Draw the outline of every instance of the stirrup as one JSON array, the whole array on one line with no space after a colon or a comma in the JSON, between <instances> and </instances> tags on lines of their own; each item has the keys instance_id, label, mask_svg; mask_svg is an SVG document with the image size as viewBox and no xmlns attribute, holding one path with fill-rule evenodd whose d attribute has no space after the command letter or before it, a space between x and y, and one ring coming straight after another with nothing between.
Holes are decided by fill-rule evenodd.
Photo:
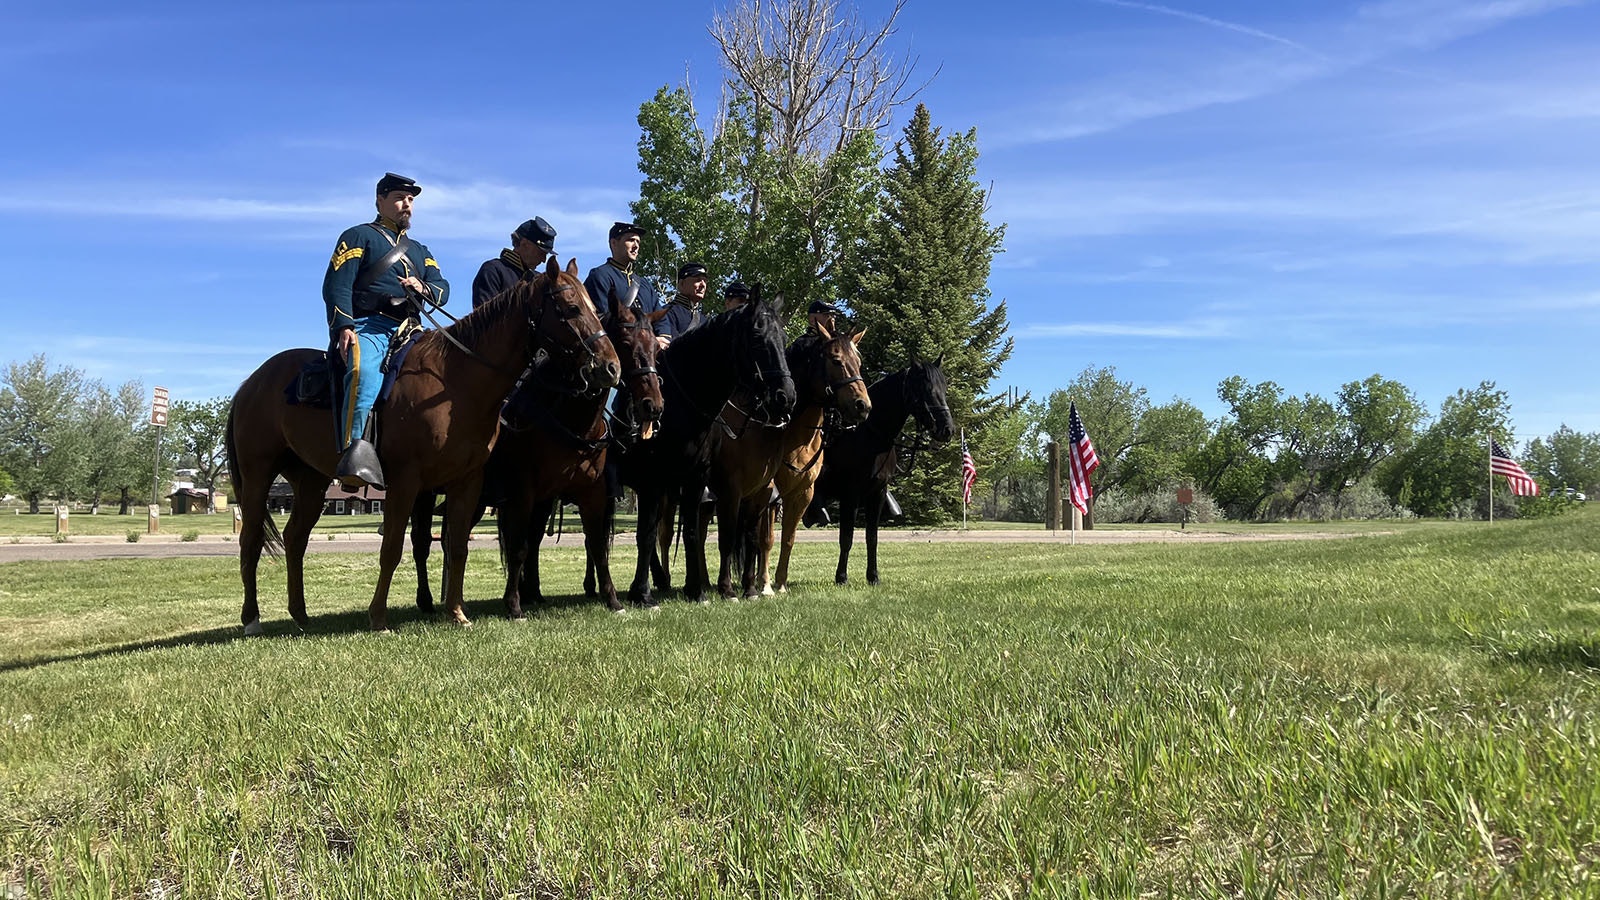
<instances>
[{"instance_id":1,"label":"stirrup","mask_svg":"<svg viewBox=\"0 0 1600 900\"><path fill-rule=\"evenodd\" d=\"M385 490L384 478L375 447L366 440L357 439L341 455L335 470L335 478L347 488L358 488L370 486L380 490Z\"/></svg>"},{"instance_id":2,"label":"stirrup","mask_svg":"<svg viewBox=\"0 0 1600 900\"><path fill-rule=\"evenodd\" d=\"M901 507L894 497L891 492L886 489L883 496L884 509L889 517L897 519L903 517L903 512Z\"/></svg>"}]
</instances>

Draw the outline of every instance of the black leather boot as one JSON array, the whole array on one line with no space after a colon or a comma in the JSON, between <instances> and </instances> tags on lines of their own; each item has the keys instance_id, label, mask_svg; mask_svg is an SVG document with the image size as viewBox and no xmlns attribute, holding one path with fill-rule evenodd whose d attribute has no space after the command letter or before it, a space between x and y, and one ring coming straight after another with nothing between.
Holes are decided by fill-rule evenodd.
<instances>
[{"instance_id":1,"label":"black leather boot","mask_svg":"<svg viewBox=\"0 0 1600 900\"><path fill-rule=\"evenodd\" d=\"M363 431L363 437L355 440L343 452L336 466L335 477L345 489L353 491L368 486L381 490L385 489L384 478L376 448L368 439L373 436L373 415L369 413Z\"/></svg>"}]
</instances>

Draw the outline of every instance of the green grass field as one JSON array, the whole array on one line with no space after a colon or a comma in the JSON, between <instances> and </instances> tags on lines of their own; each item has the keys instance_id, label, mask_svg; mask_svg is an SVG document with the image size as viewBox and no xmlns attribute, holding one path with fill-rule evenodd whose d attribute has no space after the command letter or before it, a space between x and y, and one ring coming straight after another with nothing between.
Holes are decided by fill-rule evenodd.
<instances>
[{"instance_id":1,"label":"green grass field","mask_svg":"<svg viewBox=\"0 0 1600 900\"><path fill-rule=\"evenodd\" d=\"M886 544L882 587L833 587L831 546L799 546L796 591L778 598L613 616L575 594L582 561L568 542L545 560L549 604L520 625L497 619L498 571L492 552L469 559L469 630L421 619L409 606L409 569L398 578L393 635L363 632L375 561L370 555L316 555L307 562L313 630L299 636L284 613L282 565L266 568L263 608L268 638L239 638L236 563L225 558L0 564L0 881L29 897L943 897L947 896L1538 897L1600 895L1600 690L1600 510L1550 520L1412 525L1391 534L1319 542L1183 545Z\"/></svg>"}]
</instances>

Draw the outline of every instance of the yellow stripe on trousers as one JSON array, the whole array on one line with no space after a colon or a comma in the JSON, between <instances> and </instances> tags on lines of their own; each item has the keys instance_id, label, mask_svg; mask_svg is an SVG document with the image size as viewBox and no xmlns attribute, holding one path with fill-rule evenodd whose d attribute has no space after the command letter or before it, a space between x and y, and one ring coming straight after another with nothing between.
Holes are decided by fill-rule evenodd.
<instances>
[{"instance_id":1,"label":"yellow stripe on trousers","mask_svg":"<svg viewBox=\"0 0 1600 900\"><path fill-rule=\"evenodd\" d=\"M351 343L351 356L348 362L351 373L351 379L350 386L347 392L347 407L345 418L343 438L346 447L353 442L353 427L356 408L356 401L360 386L360 362L361 344L358 338Z\"/></svg>"}]
</instances>

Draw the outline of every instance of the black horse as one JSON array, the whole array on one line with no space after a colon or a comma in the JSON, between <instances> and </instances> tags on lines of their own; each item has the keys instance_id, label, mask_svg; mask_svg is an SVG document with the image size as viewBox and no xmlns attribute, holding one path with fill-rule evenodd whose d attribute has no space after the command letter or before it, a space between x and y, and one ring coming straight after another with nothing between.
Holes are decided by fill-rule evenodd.
<instances>
[{"instance_id":1,"label":"black horse","mask_svg":"<svg viewBox=\"0 0 1600 900\"><path fill-rule=\"evenodd\" d=\"M847 584L848 557L852 546L857 511L864 505L866 524L867 580L870 585L878 585L877 537L889 481L895 473L900 454L895 442L908 417L915 417L919 427L929 432L935 443L948 442L955 431L946 396L947 381L941 368L942 356L936 361L914 363L905 369L885 377L870 386L871 412L860 426L837 435L828 446L816 488L813 507L835 498L840 503L839 532L839 556L835 579L837 584Z\"/></svg>"},{"instance_id":2,"label":"black horse","mask_svg":"<svg viewBox=\"0 0 1600 900\"><path fill-rule=\"evenodd\" d=\"M659 356L664 407L661 425L653 440L613 449L623 482L634 489L638 497L637 564L628 599L639 606L656 606L649 578L663 502L676 502L685 531L684 544L689 549L683 594L690 600L701 600L709 582L698 506L718 440L726 429L721 420L723 408L736 389L745 388L755 400L754 416L769 422L787 421L796 403L796 388L786 363L781 297L763 302L758 287L749 303L710 319L679 337Z\"/></svg>"}]
</instances>

